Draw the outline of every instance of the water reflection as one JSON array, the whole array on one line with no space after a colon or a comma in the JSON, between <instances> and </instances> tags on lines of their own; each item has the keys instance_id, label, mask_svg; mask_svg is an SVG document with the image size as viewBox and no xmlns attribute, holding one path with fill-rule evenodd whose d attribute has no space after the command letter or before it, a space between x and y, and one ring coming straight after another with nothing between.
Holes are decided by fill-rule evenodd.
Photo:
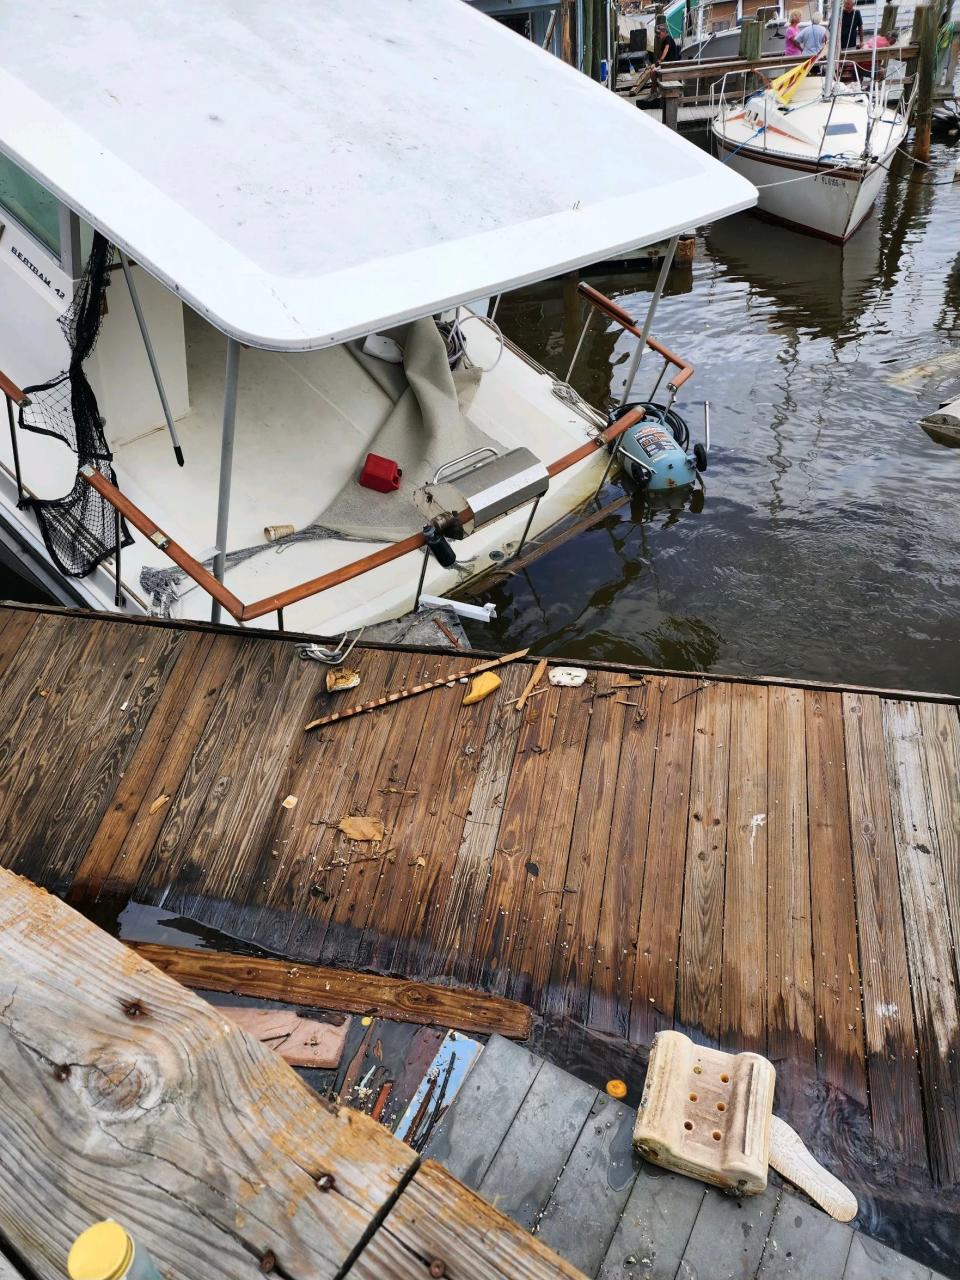
<instances>
[{"instance_id":1,"label":"water reflection","mask_svg":"<svg viewBox=\"0 0 960 1280\"><path fill-rule=\"evenodd\" d=\"M941 400L960 392L956 339L960 300L956 228L960 223L960 184L950 184L955 156L939 146L929 175L898 155L870 221L844 249L741 215L716 225L699 237L691 289L672 287L661 304L655 333L695 363L697 374L680 406L697 438L704 396L711 400L713 445L702 511L652 512L634 504L506 582L494 592L501 618L473 634L478 644L531 645L543 652L960 692L955 646L960 640L960 530L954 517L958 454L935 445L916 425ZM505 297L498 316L506 332L559 375L565 375L583 319L570 279ZM594 403L611 403L621 392L634 343L613 324L597 319L587 337L574 382ZM638 320L644 315L657 274L649 272L590 278ZM636 390L642 394L656 366L644 361Z\"/></svg>"}]
</instances>

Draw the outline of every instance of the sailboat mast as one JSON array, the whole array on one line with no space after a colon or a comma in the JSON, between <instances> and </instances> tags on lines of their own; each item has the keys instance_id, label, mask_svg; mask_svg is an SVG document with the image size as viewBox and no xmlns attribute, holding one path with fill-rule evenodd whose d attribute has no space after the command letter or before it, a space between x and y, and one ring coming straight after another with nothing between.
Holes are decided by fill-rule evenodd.
<instances>
[{"instance_id":1,"label":"sailboat mast","mask_svg":"<svg viewBox=\"0 0 960 1280\"><path fill-rule=\"evenodd\" d=\"M831 97L835 88L839 40L840 22L842 6L842 0L831 0L831 4L827 59L824 75L823 98Z\"/></svg>"}]
</instances>

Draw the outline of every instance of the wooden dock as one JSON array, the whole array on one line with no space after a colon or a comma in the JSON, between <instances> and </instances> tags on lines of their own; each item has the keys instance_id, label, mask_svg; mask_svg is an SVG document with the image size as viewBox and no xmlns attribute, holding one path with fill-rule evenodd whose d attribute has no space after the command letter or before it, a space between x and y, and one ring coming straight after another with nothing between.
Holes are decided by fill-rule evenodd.
<instances>
[{"instance_id":1,"label":"wooden dock","mask_svg":"<svg viewBox=\"0 0 960 1280\"><path fill-rule=\"evenodd\" d=\"M165 1280L250 1280L274 1273L285 1280L417 1280L427 1276L464 1280L502 1280L519 1273L537 1280L582 1280L576 1271L432 1161L421 1161L415 1152L365 1115L321 1102L279 1058L236 1024L50 895L0 869L0 1275L16 1280L63 1280L70 1243L92 1223L113 1216L153 1258Z\"/></svg>"},{"instance_id":2,"label":"wooden dock","mask_svg":"<svg viewBox=\"0 0 960 1280\"><path fill-rule=\"evenodd\" d=\"M939 1280L929 1269L833 1219L772 1179L761 1195L736 1198L640 1161L631 1147L636 1111L502 1038L493 1038L473 1067L453 1106L446 1112L424 1150L468 1186L497 1202L496 1206L585 1274L604 1280Z\"/></svg>"},{"instance_id":3,"label":"wooden dock","mask_svg":"<svg viewBox=\"0 0 960 1280\"><path fill-rule=\"evenodd\" d=\"M129 901L152 905L225 938L299 961L477 988L529 1005L537 1016L536 1044L597 1081L604 1071L637 1080L644 1049L657 1029L675 1025L710 1043L765 1052L778 1066L778 1110L856 1191L872 1232L914 1231L938 1270L960 1269L960 1005L956 964L960 927L960 720L954 699L759 680L733 680L592 666L582 689L543 688L518 715L514 703L532 670L530 661L506 667L498 694L466 709L460 683L306 734L306 722L332 708L463 670L476 660L464 655L368 648L357 653L361 688L336 700L322 692L324 668L298 657L297 638L5 607L0 613L0 861L110 923ZM342 817L359 813L384 823L379 843L354 843L337 830Z\"/></svg>"}]
</instances>

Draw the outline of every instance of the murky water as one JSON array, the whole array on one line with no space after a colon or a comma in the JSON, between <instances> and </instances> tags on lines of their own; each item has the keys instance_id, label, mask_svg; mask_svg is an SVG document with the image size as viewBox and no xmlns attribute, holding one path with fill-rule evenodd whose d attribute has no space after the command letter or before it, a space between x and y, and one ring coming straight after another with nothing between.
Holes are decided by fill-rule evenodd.
<instances>
[{"instance_id":1,"label":"murky water","mask_svg":"<svg viewBox=\"0 0 960 1280\"><path fill-rule=\"evenodd\" d=\"M676 271L658 313L655 334L697 366L679 401L695 439L701 429L703 397L711 401L712 448L703 505L649 513L638 500L495 590L499 622L470 632L475 643L678 668L786 675L910 689L960 692L960 521L957 517L960 452L935 443L916 425L923 415L960 390L960 182L950 184L957 150L937 145L930 174L899 156L871 217L845 249L740 214L700 233L692 275ZM573 282L555 281L504 298L497 316L506 333L553 371L565 374L581 323ZM601 319L589 338L573 381L596 404L620 396L634 341ZM641 320L655 279L648 272L590 277L589 281ZM644 399L661 363L650 357L635 386Z\"/></svg>"}]
</instances>

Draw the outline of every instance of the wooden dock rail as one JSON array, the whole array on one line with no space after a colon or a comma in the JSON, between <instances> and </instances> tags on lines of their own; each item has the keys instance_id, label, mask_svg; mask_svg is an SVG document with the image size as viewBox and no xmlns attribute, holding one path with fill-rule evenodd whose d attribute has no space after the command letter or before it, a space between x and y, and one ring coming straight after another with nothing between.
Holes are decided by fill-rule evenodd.
<instances>
[{"instance_id":1,"label":"wooden dock rail","mask_svg":"<svg viewBox=\"0 0 960 1280\"><path fill-rule=\"evenodd\" d=\"M505 666L496 693L466 708L459 682L305 734L303 725L327 712L458 671L472 659L462 654L368 647L354 652L362 683L354 693L327 695L323 667L298 657L298 637L4 607L0 611L0 863L67 898L109 927L130 902L162 909L164 919L233 952L256 948L304 967L329 965L342 971L489 993L533 1010L535 1043L557 1061L634 1080L655 1031L674 1026L723 1049L765 1052L778 1067L778 1108L823 1162L852 1186L873 1233L916 1246L935 1269L960 1275L960 720L957 699L765 679L728 679L587 664L588 681L576 690L541 683L519 713L515 705L534 668L533 659ZM382 840L353 841L339 827L351 815L382 825Z\"/></svg>"}]
</instances>

